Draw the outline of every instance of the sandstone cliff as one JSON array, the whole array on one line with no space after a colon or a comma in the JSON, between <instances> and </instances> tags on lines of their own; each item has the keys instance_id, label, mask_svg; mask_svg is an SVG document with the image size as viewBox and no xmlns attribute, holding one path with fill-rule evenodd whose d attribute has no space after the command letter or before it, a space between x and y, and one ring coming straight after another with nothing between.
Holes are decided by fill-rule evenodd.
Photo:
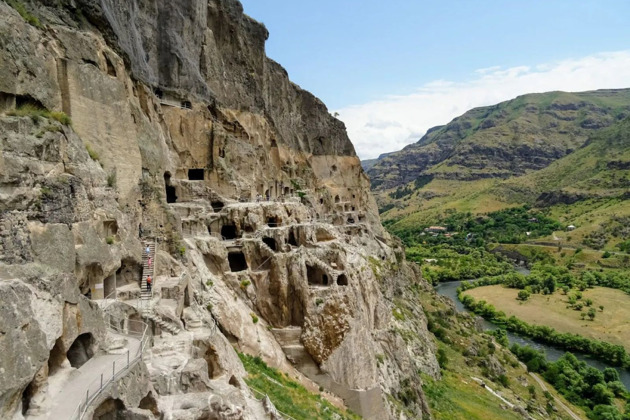
<instances>
[{"instance_id":1,"label":"sandstone cliff","mask_svg":"<svg viewBox=\"0 0 630 420\"><path fill-rule=\"evenodd\" d=\"M400 320L393 316L394 297L403 297L411 286L424 284L418 272L405 262L401 247L383 231L366 176L343 127L317 98L290 82L285 69L265 56L266 28L246 15L237 0L40 1L0 3L0 339L0 418L50 418L72 402L58 398L82 373L76 368L132 346L141 325L147 324L146 348L138 365L120 374L113 390L108 388L81 410L97 418L110 414L118 418L233 419L275 418L274 410L256 400L242 379L247 375L234 350L259 356L314 389L326 389L331 400L345 404L366 418L421 418L429 416L418 373L440 376L420 301L409 301L411 317ZM147 273L153 275L153 290L147 289Z\"/></svg>"}]
</instances>

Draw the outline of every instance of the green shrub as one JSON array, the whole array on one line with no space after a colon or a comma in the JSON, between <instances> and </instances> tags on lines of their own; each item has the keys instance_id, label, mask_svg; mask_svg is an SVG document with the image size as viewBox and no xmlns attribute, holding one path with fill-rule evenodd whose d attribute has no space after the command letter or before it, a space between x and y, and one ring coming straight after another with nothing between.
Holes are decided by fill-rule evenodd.
<instances>
[{"instance_id":1,"label":"green shrub","mask_svg":"<svg viewBox=\"0 0 630 420\"><path fill-rule=\"evenodd\" d=\"M44 118L49 119L54 119L62 124L70 126L71 124L71 120L69 116L63 112L54 111L50 111L32 104L26 104L13 110L8 111L7 115L11 116L30 117L34 123L38 123L40 119ZM48 129L48 131L54 131L52 129ZM57 128L55 131L59 131Z\"/></svg>"},{"instance_id":2,"label":"green shrub","mask_svg":"<svg viewBox=\"0 0 630 420\"><path fill-rule=\"evenodd\" d=\"M88 144L85 145L86 149L91 159L98 162L99 160L99 156L97 152Z\"/></svg>"},{"instance_id":3,"label":"green shrub","mask_svg":"<svg viewBox=\"0 0 630 420\"><path fill-rule=\"evenodd\" d=\"M247 290L246 289L250 284L251 286L251 281L244 279L245 280L241 280L240 284L240 288L243 290Z\"/></svg>"},{"instance_id":4,"label":"green shrub","mask_svg":"<svg viewBox=\"0 0 630 420\"><path fill-rule=\"evenodd\" d=\"M259 318L253 313L250 313L251 319L252 317L252 321L255 325L256 324L259 322Z\"/></svg>"},{"instance_id":5,"label":"green shrub","mask_svg":"<svg viewBox=\"0 0 630 420\"><path fill-rule=\"evenodd\" d=\"M112 171L107 177L107 183L108 187L112 188L116 186L117 180L117 175L115 171Z\"/></svg>"},{"instance_id":6,"label":"green shrub","mask_svg":"<svg viewBox=\"0 0 630 420\"><path fill-rule=\"evenodd\" d=\"M106 242L109 246L110 245L114 244L114 238L113 236L109 236L106 238Z\"/></svg>"},{"instance_id":7,"label":"green shrub","mask_svg":"<svg viewBox=\"0 0 630 420\"><path fill-rule=\"evenodd\" d=\"M322 298L317 298L315 302L316 305L319 306L324 302Z\"/></svg>"},{"instance_id":8,"label":"green shrub","mask_svg":"<svg viewBox=\"0 0 630 420\"><path fill-rule=\"evenodd\" d=\"M38 18L29 12L24 5L24 4L17 0L7 0L7 4L16 10L26 22L35 27L39 29L43 29L43 26Z\"/></svg>"}]
</instances>

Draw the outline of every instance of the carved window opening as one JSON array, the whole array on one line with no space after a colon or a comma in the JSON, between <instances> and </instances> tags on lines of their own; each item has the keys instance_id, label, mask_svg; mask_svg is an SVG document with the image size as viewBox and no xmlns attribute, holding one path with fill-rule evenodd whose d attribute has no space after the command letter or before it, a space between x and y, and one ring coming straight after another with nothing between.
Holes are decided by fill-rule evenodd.
<instances>
[{"instance_id":1,"label":"carved window opening","mask_svg":"<svg viewBox=\"0 0 630 420\"><path fill-rule=\"evenodd\" d=\"M336 195L334 199L335 203L340 203L340 196L338 195Z\"/></svg>"},{"instance_id":2,"label":"carved window opening","mask_svg":"<svg viewBox=\"0 0 630 420\"><path fill-rule=\"evenodd\" d=\"M211 203L212 209L213 207L214 212L219 212L223 209L225 205L223 202L219 201L212 201Z\"/></svg>"},{"instance_id":3,"label":"carved window opening","mask_svg":"<svg viewBox=\"0 0 630 420\"><path fill-rule=\"evenodd\" d=\"M221 234L223 238L229 240L236 239L237 237L237 230L235 225L223 225L221 229Z\"/></svg>"},{"instance_id":4,"label":"carved window opening","mask_svg":"<svg viewBox=\"0 0 630 420\"><path fill-rule=\"evenodd\" d=\"M176 189L175 188L171 183L171 176L170 172L165 172L164 175L165 188L166 192L166 197L167 203L176 203L177 201Z\"/></svg>"},{"instance_id":5,"label":"carved window opening","mask_svg":"<svg viewBox=\"0 0 630 420\"><path fill-rule=\"evenodd\" d=\"M292 229L289 233L288 242L289 245L294 246L299 246L295 235Z\"/></svg>"},{"instance_id":6,"label":"carved window opening","mask_svg":"<svg viewBox=\"0 0 630 420\"><path fill-rule=\"evenodd\" d=\"M263 243L264 243L275 252L279 251L278 250L278 248L277 243L275 239L270 237L265 237L262 239Z\"/></svg>"},{"instance_id":7,"label":"carved window opening","mask_svg":"<svg viewBox=\"0 0 630 420\"><path fill-rule=\"evenodd\" d=\"M190 101L182 101L181 104L181 108L186 109L192 109L192 105Z\"/></svg>"},{"instance_id":8,"label":"carved window opening","mask_svg":"<svg viewBox=\"0 0 630 420\"><path fill-rule=\"evenodd\" d=\"M320 268L315 266L307 265L307 276L308 284L310 285L327 286L329 283L329 277L325 271Z\"/></svg>"},{"instance_id":9,"label":"carved window opening","mask_svg":"<svg viewBox=\"0 0 630 420\"><path fill-rule=\"evenodd\" d=\"M205 178L205 171L206 170L197 168L198 169L188 169L188 179L192 181L203 181Z\"/></svg>"},{"instance_id":10,"label":"carved window opening","mask_svg":"<svg viewBox=\"0 0 630 420\"><path fill-rule=\"evenodd\" d=\"M345 274L341 274L337 279L337 284L340 286L347 286L348 284L348 279L346 275Z\"/></svg>"},{"instance_id":11,"label":"carved window opening","mask_svg":"<svg viewBox=\"0 0 630 420\"><path fill-rule=\"evenodd\" d=\"M228 260L231 272L239 272L247 270L248 266L246 261L245 256L242 252L228 252Z\"/></svg>"}]
</instances>

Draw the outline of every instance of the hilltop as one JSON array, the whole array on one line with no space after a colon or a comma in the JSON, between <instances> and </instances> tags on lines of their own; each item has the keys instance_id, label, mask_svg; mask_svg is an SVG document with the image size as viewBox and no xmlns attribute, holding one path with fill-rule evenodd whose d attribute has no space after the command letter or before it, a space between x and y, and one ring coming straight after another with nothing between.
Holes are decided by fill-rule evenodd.
<instances>
[{"instance_id":1,"label":"hilltop","mask_svg":"<svg viewBox=\"0 0 630 420\"><path fill-rule=\"evenodd\" d=\"M399 151L382 156L368 170L374 191L381 191L402 186L414 180L421 184L433 179L472 180L495 178L505 179L541 169L558 159L569 154L584 144L592 133L609 126L630 114L630 89L620 89L577 93L555 92L524 95L497 105L472 109L444 126L435 127L429 130L423 138Z\"/></svg>"}]
</instances>

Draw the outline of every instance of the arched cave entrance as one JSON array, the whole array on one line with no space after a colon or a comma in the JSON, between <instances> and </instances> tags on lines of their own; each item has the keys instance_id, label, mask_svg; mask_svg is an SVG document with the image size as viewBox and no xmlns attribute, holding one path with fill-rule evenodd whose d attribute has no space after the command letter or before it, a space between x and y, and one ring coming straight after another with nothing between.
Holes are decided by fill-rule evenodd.
<instances>
[{"instance_id":1,"label":"arched cave entrance","mask_svg":"<svg viewBox=\"0 0 630 420\"><path fill-rule=\"evenodd\" d=\"M166 199L167 203L176 203L177 201L176 191L175 187L171 185L171 176L170 172L165 172L164 174L164 178L166 193Z\"/></svg>"},{"instance_id":2,"label":"arched cave entrance","mask_svg":"<svg viewBox=\"0 0 630 420\"><path fill-rule=\"evenodd\" d=\"M228 252L228 260L231 272L237 272L244 271L248 269L247 262L243 253L241 252Z\"/></svg>"},{"instance_id":3,"label":"arched cave entrance","mask_svg":"<svg viewBox=\"0 0 630 420\"><path fill-rule=\"evenodd\" d=\"M279 251L278 250L277 243L275 239L270 237L263 237L262 241L270 248L275 252Z\"/></svg>"},{"instance_id":4,"label":"arched cave entrance","mask_svg":"<svg viewBox=\"0 0 630 420\"><path fill-rule=\"evenodd\" d=\"M278 217L272 216L267 218L267 225L270 227L275 227L280 226L280 221Z\"/></svg>"},{"instance_id":5,"label":"arched cave entrance","mask_svg":"<svg viewBox=\"0 0 630 420\"><path fill-rule=\"evenodd\" d=\"M284 194L285 196L289 196L290 194L290 188L288 187L284 187Z\"/></svg>"},{"instance_id":6,"label":"arched cave entrance","mask_svg":"<svg viewBox=\"0 0 630 420\"><path fill-rule=\"evenodd\" d=\"M340 196L338 195L336 195L334 199L335 203L339 203L340 201Z\"/></svg>"},{"instance_id":7,"label":"arched cave entrance","mask_svg":"<svg viewBox=\"0 0 630 420\"><path fill-rule=\"evenodd\" d=\"M79 368L94 356L94 339L91 333L84 333L77 337L68 350L66 355L72 367Z\"/></svg>"},{"instance_id":8,"label":"arched cave entrance","mask_svg":"<svg viewBox=\"0 0 630 420\"><path fill-rule=\"evenodd\" d=\"M340 286L347 286L348 284L348 279L346 275L345 274L341 274L337 279L337 284Z\"/></svg>"},{"instance_id":9,"label":"arched cave entrance","mask_svg":"<svg viewBox=\"0 0 630 420\"><path fill-rule=\"evenodd\" d=\"M236 239L237 237L237 233L236 226L234 225L223 225L221 229L221 234L223 238L229 240Z\"/></svg>"},{"instance_id":10,"label":"arched cave entrance","mask_svg":"<svg viewBox=\"0 0 630 420\"><path fill-rule=\"evenodd\" d=\"M126 411L124 403L120 399L116 399L108 398L99 405L95 410L93 416L93 420L117 420L122 417L123 412Z\"/></svg>"},{"instance_id":11,"label":"arched cave entrance","mask_svg":"<svg viewBox=\"0 0 630 420\"><path fill-rule=\"evenodd\" d=\"M329 278L325 271L318 267L312 266L307 264L306 269L307 267L307 277L309 285L322 285L326 286L329 282Z\"/></svg>"}]
</instances>

